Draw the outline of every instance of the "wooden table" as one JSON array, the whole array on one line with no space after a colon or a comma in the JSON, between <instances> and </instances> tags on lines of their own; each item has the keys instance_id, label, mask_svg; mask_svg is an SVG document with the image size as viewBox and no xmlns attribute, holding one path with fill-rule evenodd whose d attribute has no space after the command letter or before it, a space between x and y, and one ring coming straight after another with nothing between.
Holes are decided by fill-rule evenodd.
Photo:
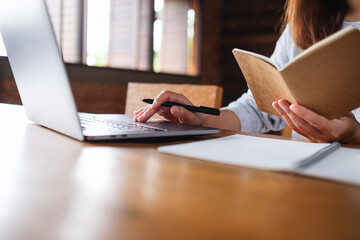
<instances>
[{"instance_id":1,"label":"wooden table","mask_svg":"<svg viewBox=\"0 0 360 240\"><path fill-rule=\"evenodd\" d=\"M256 170L161 154L156 151L157 146L177 143L190 140L182 139L168 143L159 141L96 143L83 143L28 122L21 106L0 104L0 239L8 240L19 239L43 240L62 239L86 240L99 239L297 239L360 239L360 188L350 185L289 174ZM205 139L210 137L198 137L191 140Z\"/></svg>"}]
</instances>

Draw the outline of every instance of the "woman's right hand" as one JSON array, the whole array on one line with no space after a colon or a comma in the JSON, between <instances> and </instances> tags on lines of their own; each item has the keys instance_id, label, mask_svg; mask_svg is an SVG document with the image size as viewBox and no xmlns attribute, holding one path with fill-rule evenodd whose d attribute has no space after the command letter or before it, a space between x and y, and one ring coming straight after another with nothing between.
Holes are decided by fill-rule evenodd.
<instances>
[{"instance_id":1,"label":"woman's right hand","mask_svg":"<svg viewBox=\"0 0 360 240\"><path fill-rule=\"evenodd\" d=\"M172 106L171 108L167 107L160 106L165 102L174 102L189 105L193 105L184 95L176 93L169 91L162 91L154 100L154 102L150 105L148 105L134 112L134 121L141 122L146 122L150 118L156 113L165 118L166 120L179 122L194 125L203 125L204 120L201 113L192 112L182 107L176 106Z\"/></svg>"}]
</instances>

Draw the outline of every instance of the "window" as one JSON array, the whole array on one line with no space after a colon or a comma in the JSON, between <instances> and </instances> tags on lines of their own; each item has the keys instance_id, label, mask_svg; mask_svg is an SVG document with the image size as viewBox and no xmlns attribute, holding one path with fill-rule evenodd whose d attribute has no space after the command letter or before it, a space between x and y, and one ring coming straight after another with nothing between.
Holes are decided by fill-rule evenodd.
<instances>
[{"instance_id":1,"label":"window","mask_svg":"<svg viewBox=\"0 0 360 240\"><path fill-rule=\"evenodd\" d=\"M94 66L107 66L109 63L108 59L109 55L109 48L110 26L110 0L100 0L102 1L94 0L88 0L87 9L87 19L86 40L87 38L86 47L86 61L87 65Z\"/></svg>"},{"instance_id":2,"label":"window","mask_svg":"<svg viewBox=\"0 0 360 240\"><path fill-rule=\"evenodd\" d=\"M195 54L194 55L195 47L195 11L193 7L194 2L188 0L184 1L174 0L155 0L155 10L156 14L154 26L154 70L161 73L162 71L174 73L186 73L190 75L195 75L197 74Z\"/></svg>"},{"instance_id":3,"label":"window","mask_svg":"<svg viewBox=\"0 0 360 240\"><path fill-rule=\"evenodd\" d=\"M84 63L84 49L83 49L85 45L83 39L84 32L83 29L83 18L84 0L46 0L47 5L54 29L58 42L61 47L63 55L64 61L70 63Z\"/></svg>"},{"instance_id":4,"label":"window","mask_svg":"<svg viewBox=\"0 0 360 240\"><path fill-rule=\"evenodd\" d=\"M198 0L46 0L51 19L58 42L62 50L64 61L70 63L79 63L94 66L130 69L178 74L198 75L197 53L198 45L198 29L197 18ZM0 34L0 55L7 55L5 50Z\"/></svg>"},{"instance_id":5,"label":"window","mask_svg":"<svg viewBox=\"0 0 360 240\"><path fill-rule=\"evenodd\" d=\"M111 67L145 70L152 70L152 60L151 57L152 51L151 47L152 33L152 24L154 12L153 1L149 0L114 0L111 2L110 13L110 38L108 64Z\"/></svg>"},{"instance_id":6,"label":"window","mask_svg":"<svg viewBox=\"0 0 360 240\"><path fill-rule=\"evenodd\" d=\"M107 60L105 65L111 67L144 70L152 70L156 72L164 72L178 74L198 75L198 67L195 51L197 51L196 33L197 33L195 21L196 17L195 7L197 1L191 0L112 0L110 3L110 17L103 13L109 21L109 42ZM99 0L88 0L88 8L97 1L104 5L103 1ZM92 27L90 20L94 17L88 16L88 30ZM104 33L102 38L106 38L106 33Z\"/></svg>"}]
</instances>

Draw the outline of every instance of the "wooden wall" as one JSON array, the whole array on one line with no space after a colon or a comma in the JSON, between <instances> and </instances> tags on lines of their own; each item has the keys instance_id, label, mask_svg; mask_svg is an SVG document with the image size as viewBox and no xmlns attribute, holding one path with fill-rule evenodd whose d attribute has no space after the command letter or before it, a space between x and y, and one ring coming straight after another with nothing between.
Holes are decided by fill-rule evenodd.
<instances>
[{"instance_id":1,"label":"wooden wall","mask_svg":"<svg viewBox=\"0 0 360 240\"><path fill-rule=\"evenodd\" d=\"M269 57L273 51L279 35L275 27L279 22L281 15L282 8L284 4L285 0L224 0L223 7L221 45L220 85L224 86L224 93L223 106L236 99L247 90L247 85L235 60L231 52L233 48L240 48L246 50L255 52Z\"/></svg>"},{"instance_id":2,"label":"wooden wall","mask_svg":"<svg viewBox=\"0 0 360 240\"><path fill-rule=\"evenodd\" d=\"M201 75L197 77L163 74L104 68L96 68L71 64L67 64L68 73L70 78L79 111L111 113L122 113L124 110L127 82L156 82L206 84L214 84L222 86L224 90L223 106L236 99L247 90L247 86L231 52L232 48L240 48L270 56L273 50L279 34L275 31L275 26L278 22L281 14L281 10L285 0L199 0L201 4L202 27L201 38ZM0 56L0 102L15 103L21 103L11 72L7 59Z\"/></svg>"}]
</instances>

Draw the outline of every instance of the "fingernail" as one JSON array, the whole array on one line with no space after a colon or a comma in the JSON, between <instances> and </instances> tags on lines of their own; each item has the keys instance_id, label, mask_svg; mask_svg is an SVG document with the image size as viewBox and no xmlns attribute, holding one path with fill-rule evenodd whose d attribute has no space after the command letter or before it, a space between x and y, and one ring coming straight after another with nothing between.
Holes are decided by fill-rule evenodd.
<instances>
[{"instance_id":1,"label":"fingernail","mask_svg":"<svg viewBox=\"0 0 360 240\"><path fill-rule=\"evenodd\" d=\"M290 105L291 112L292 111L296 113L299 113L300 111L300 109L294 104Z\"/></svg>"},{"instance_id":2,"label":"fingernail","mask_svg":"<svg viewBox=\"0 0 360 240\"><path fill-rule=\"evenodd\" d=\"M280 107L277 105L273 104L272 107L277 111L279 111Z\"/></svg>"},{"instance_id":3,"label":"fingernail","mask_svg":"<svg viewBox=\"0 0 360 240\"><path fill-rule=\"evenodd\" d=\"M172 109L173 114L178 115L179 114L179 110L177 106L173 106Z\"/></svg>"},{"instance_id":4,"label":"fingernail","mask_svg":"<svg viewBox=\"0 0 360 240\"><path fill-rule=\"evenodd\" d=\"M286 103L284 101L280 101L277 103L281 106L280 107L284 108L287 107Z\"/></svg>"}]
</instances>

